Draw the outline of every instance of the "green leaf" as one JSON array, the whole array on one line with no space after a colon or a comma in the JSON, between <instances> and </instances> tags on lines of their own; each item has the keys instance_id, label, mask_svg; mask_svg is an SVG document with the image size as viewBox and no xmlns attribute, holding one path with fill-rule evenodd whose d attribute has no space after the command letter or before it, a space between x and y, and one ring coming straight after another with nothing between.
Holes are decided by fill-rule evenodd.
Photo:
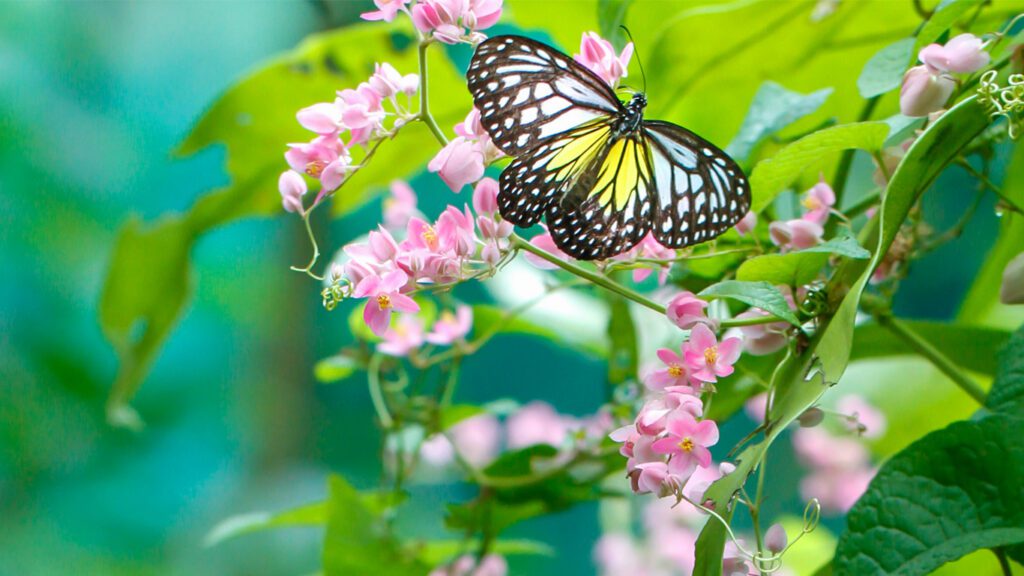
<instances>
[{"instance_id":1,"label":"green leaf","mask_svg":"<svg viewBox=\"0 0 1024 576\"><path fill-rule=\"evenodd\" d=\"M801 325L780 290L770 283L761 281L754 282L726 280L706 288L698 294L706 299L723 298L733 299L761 309L796 326Z\"/></svg>"},{"instance_id":2,"label":"green leaf","mask_svg":"<svg viewBox=\"0 0 1024 576\"><path fill-rule=\"evenodd\" d=\"M826 265L831 255L836 255L856 259L867 259L872 255L863 248L852 237L841 237L832 239L816 246L799 251L782 254L770 254L758 256L748 259L737 269L737 279L747 282L764 281L774 285L799 286L810 282L815 279Z\"/></svg>"},{"instance_id":3,"label":"green leaf","mask_svg":"<svg viewBox=\"0 0 1024 576\"><path fill-rule=\"evenodd\" d=\"M486 412L484 408L479 406L466 404L454 405L445 408L440 416L439 429L443 431L447 430L462 421Z\"/></svg>"},{"instance_id":4,"label":"green leaf","mask_svg":"<svg viewBox=\"0 0 1024 576\"><path fill-rule=\"evenodd\" d=\"M450 561L463 554L472 554L474 550L471 545L464 540L435 540L421 543L420 557L421 561L430 566L438 566ZM499 539L490 544L489 552L505 556L518 555L536 555L554 557L555 551L548 544L534 540L522 539Z\"/></svg>"},{"instance_id":5,"label":"green leaf","mask_svg":"<svg viewBox=\"0 0 1024 576\"><path fill-rule=\"evenodd\" d=\"M918 33L912 50L908 60L912 63L916 60L918 52L927 45L937 41L943 33L952 28L956 21L985 0L952 0L940 4Z\"/></svg>"},{"instance_id":6,"label":"green leaf","mask_svg":"<svg viewBox=\"0 0 1024 576\"><path fill-rule=\"evenodd\" d=\"M794 142L782 149L774 156L760 162L753 170L750 179L753 198L751 211L759 212L769 205L777 195L793 183L811 165L815 163L828 153L849 149L859 149L874 151L881 148L889 131L888 125L883 122L862 122L857 123L834 126L817 131Z\"/></svg>"},{"instance_id":7,"label":"green leaf","mask_svg":"<svg viewBox=\"0 0 1024 576\"><path fill-rule=\"evenodd\" d=\"M606 332L609 340L609 349L607 374L608 385L612 387L637 378L639 361L636 326L628 302L621 296L609 292L604 295L610 310L610 314Z\"/></svg>"},{"instance_id":8,"label":"green leaf","mask_svg":"<svg viewBox=\"0 0 1024 576\"><path fill-rule=\"evenodd\" d=\"M626 35L620 27L625 23L626 15L634 0L597 0L597 14L600 36L610 41L616 49L621 51L627 41Z\"/></svg>"},{"instance_id":9,"label":"green leaf","mask_svg":"<svg viewBox=\"0 0 1024 576\"><path fill-rule=\"evenodd\" d=\"M533 336L548 340L557 341L562 340L555 331L535 324L517 315L511 316L501 309L491 305L473 305L473 316L474 330L477 335L494 334L517 334Z\"/></svg>"},{"instance_id":10,"label":"green leaf","mask_svg":"<svg viewBox=\"0 0 1024 576\"><path fill-rule=\"evenodd\" d=\"M915 44L915 38L904 38L883 48L878 52L866 63L857 80L857 86L860 93L864 98L869 98L883 94L899 87Z\"/></svg>"},{"instance_id":11,"label":"green leaf","mask_svg":"<svg viewBox=\"0 0 1024 576\"><path fill-rule=\"evenodd\" d=\"M107 402L107 419L110 424L139 428L143 423L128 403L137 391L164 341L179 318L191 291L192 280L189 256L195 236L189 222L179 217L166 217L148 228L137 218L129 219L119 233L99 301L99 321L105 337L113 344L119 359L118 373Z\"/></svg>"},{"instance_id":12,"label":"green leaf","mask_svg":"<svg viewBox=\"0 0 1024 576\"><path fill-rule=\"evenodd\" d=\"M976 422L960 422L926 436L895 456L883 466L865 493L847 515L848 529L840 538L833 564L835 573L864 575L927 574L944 564L977 549L1006 546L1024 542L1024 492L1020 488L1020 478L1024 476L1024 447L1019 440L1024 437L1024 419L1001 416L992 416Z\"/></svg>"},{"instance_id":13,"label":"green leaf","mask_svg":"<svg viewBox=\"0 0 1024 576\"><path fill-rule=\"evenodd\" d=\"M314 376L319 382L326 383L332 383L347 379L360 368L359 364L351 357L343 355L335 355L319 360L314 367Z\"/></svg>"},{"instance_id":14,"label":"green leaf","mask_svg":"<svg viewBox=\"0 0 1024 576\"><path fill-rule=\"evenodd\" d=\"M204 546L211 547L227 540L250 533L281 527L308 526L316 526L326 524L328 515L328 502L318 502L278 513L262 512L254 512L233 516L221 521L204 537Z\"/></svg>"},{"instance_id":15,"label":"green leaf","mask_svg":"<svg viewBox=\"0 0 1024 576\"><path fill-rule=\"evenodd\" d=\"M800 119L818 110L833 92L831 88L822 89L806 95L792 91L772 81L766 81L760 87L755 95L741 126L737 134L726 148L726 153L739 160L745 160L757 145L766 137L779 131Z\"/></svg>"},{"instance_id":16,"label":"green leaf","mask_svg":"<svg viewBox=\"0 0 1024 576\"><path fill-rule=\"evenodd\" d=\"M987 375L994 375L996 371L995 351L1005 345L1011 336L1009 332L997 329L926 321L903 320L902 322L948 357L955 358L958 365L968 370ZM858 325L854 332L850 361L906 355L918 355L906 343L904 339L896 336L889 330L874 323Z\"/></svg>"},{"instance_id":17,"label":"green leaf","mask_svg":"<svg viewBox=\"0 0 1024 576\"><path fill-rule=\"evenodd\" d=\"M377 574L382 566L387 566L389 574L400 576L424 575L429 569L401 550L397 542L389 536L383 519L374 513L357 491L339 476L331 476L329 483L329 494L327 527L323 552L323 567L326 576L345 576L359 574Z\"/></svg>"},{"instance_id":18,"label":"green leaf","mask_svg":"<svg viewBox=\"0 0 1024 576\"><path fill-rule=\"evenodd\" d=\"M999 353L998 360L999 367L991 389L986 400L986 406L993 411L1024 417L1024 327L1021 327L1011 338Z\"/></svg>"}]
</instances>

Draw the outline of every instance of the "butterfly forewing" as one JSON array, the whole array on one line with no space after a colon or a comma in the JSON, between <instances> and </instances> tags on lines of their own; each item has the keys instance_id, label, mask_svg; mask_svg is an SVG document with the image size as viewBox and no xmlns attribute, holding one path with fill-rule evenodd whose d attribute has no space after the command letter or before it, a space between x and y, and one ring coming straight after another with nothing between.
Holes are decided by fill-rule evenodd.
<instances>
[{"instance_id":1,"label":"butterfly forewing","mask_svg":"<svg viewBox=\"0 0 1024 576\"><path fill-rule=\"evenodd\" d=\"M541 43L517 36L496 36L481 43L474 54L467 73L468 85L481 116L481 122L497 147L510 156L518 156L583 124L601 119L612 121L622 105L609 86L591 72L565 55Z\"/></svg>"},{"instance_id":2,"label":"butterfly forewing","mask_svg":"<svg viewBox=\"0 0 1024 576\"><path fill-rule=\"evenodd\" d=\"M657 240L667 247L680 248L708 240L719 235L733 226L746 214L750 206L750 193L748 181L739 166L725 153L695 134L676 125L659 121L646 121L642 126L650 148L655 190L652 229Z\"/></svg>"}]
</instances>

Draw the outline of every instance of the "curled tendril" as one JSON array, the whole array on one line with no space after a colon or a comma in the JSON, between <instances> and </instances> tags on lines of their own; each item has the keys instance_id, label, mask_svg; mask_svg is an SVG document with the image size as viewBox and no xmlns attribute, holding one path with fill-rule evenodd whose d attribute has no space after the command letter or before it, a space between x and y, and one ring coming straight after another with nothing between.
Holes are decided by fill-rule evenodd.
<instances>
[{"instance_id":1,"label":"curled tendril","mask_svg":"<svg viewBox=\"0 0 1024 576\"><path fill-rule=\"evenodd\" d=\"M763 574L771 574L777 572L783 565L782 558L790 548L805 535L814 531L817 527L820 521L821 513L821 507L819 502L815 497L809 501L804 510L803 517L803 526L800 533L781 551L777 553L760 552L752 556L751 559L757 569Z\"/></svg>"},{"instance_id":2,"label":"curled tendril","mask_svg":"<svg viewBox=\"0 0 1024 576\"><path fill-rule=\"evenodd\" d=\"M323 306L328 311L332 311L337 305L351 294L354 287L348 278L341 277L336 279L328 286L323 289L321 293L323 300Z\"/></svg>"},{"instance_id":3,"label":"curled tendril","mask_svg":"<svg viewBox=\"0 0 1024 576\"><path fill-rule=\"evenodd\" d=\"M977 90L978 100L991 116L1004 116L1008 122L1008 133L1011 139L1016 139L1021 125L1024 121L1022 117L1024 110L1024 74L1012 74L1007 78L1008 86L1001 86L996 82L997 70L990 70L981 76Z\"/></svg>"}]
</instances>

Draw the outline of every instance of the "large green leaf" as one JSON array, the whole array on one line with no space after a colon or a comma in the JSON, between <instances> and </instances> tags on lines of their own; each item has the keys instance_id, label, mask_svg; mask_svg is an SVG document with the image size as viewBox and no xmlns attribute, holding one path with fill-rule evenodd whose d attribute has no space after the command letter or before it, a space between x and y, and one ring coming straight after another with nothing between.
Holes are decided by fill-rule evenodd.
<instances>
[{"instance_id":1,"label":"large green leaf","mask_svg":"<svg viewBox=\"0 0 1024 576\"><path fill-rule=\"evenodd\" d=\"M922 438L885 464L862 497L847 514L848 528L839 541L833 567L836 574L881 575L912 575L925 574L976 549L1006 546L1024 542L1024 495L1019 480L1024 476L1024 446L1018 440L1024 436L1024 419L1004 416L992 416L976 422L960 422Z\"/></svg>"},{"instance_id":2,"label":"large green leaf","mask_svg":"<svg viewBox=\"0 0 1024 576\"><path fill-rule=\"evenodd\" d=\"M751 282L726 280L708 287L701 291L699 295L706 298L727 298L736 300L764 310L794 325L799 326L800 322L794 314L781 291L772 284L767 282Z\"/></svg>"},{"instance_id":3,"label":"large green leaf","mask_svg":"<svg viewBox=\"0 0 1024 576\"><path fill-rule=\"evenodd\" d=\"M909 56L915 44L915 38L905 38L883 48L868 61L857 80L857 86L860 93L864 98L869 98L883 94L899 87L906 69Z\"/></svg>"},{"instance_id":4,"label":"large green leaf","mask_svg":"<svg viewBox=\"0 0 1024 576\"><path fill-rule=\"evenodd\" d=\"M788 187L812 165L829 153L850 149L860 149L870 151L875 151L881 148L890 129L885 122L861 122L830 127L810 134L785 147L772 157L762 161L754 169L750 177L750 183L753 197L751 211L759 212L769 205L777 195Z\"/></svg>"},{"instance_id":5,"label":"large green leaf","mask_svg":"<svg viewBox=\"0 0 1024 576\"><path fill-rule=\"evenodd\" d=\"M313 526L321 526L327 522L328 514L328 502L318 502L278 513L262 512L253 512L230 517L217 524L204 538L204 545L213 546L230 539L250 533L282 527Z\"/></svg>"},{"instance_id":6,"label":"large green leaf","mask_svg":"<svg viewBox=\"0 0 1024 576\"><path fill-rule=\"evenodd\" d=\"M748 259L737 269L737 279L750 282L764 281L774 285L799 286L809 283L819 275L832 255L843 256L854 259L867 259L872 255L863 248L851 237L833 238L823 243L803 250L781 254L770 254L758 256Z\"/></svg>"},{"instance_id":7,"label":"large green leaf","mask_svg":"<svg viewBox=\"0 0 1024 576\"><path fill-rule=\"evenodd\" d=\"M992 387L986 400L986 406L993 411L1024 417L1024 327L1021 327L999 353L999 367Z\"/></svg>"},{"instance_id":8,"label":"large green leaf","mask_svg":"<svg viewBox=\"0 0 1024 576\"><path fill-rule=\"evenodd\" d=\"M766 81L758 89L737 134L725 149L728 154L739 160L745 160L757 145L763 139L781 130L796 121L818 110L834 90L828 87L805 95L788 89L772 81Z\"/></svg>"}]
</instances>

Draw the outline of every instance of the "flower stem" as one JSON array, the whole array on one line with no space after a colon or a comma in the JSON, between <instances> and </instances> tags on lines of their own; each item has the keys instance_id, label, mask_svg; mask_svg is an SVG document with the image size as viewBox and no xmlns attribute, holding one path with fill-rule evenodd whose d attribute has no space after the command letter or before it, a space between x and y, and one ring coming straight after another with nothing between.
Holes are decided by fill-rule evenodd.
<instances>
[{"instance_id":1,"label":"flower stem","mask_svg":"<svg viewBox=\"0 0 1024 576\"><path fill-rule=\"evenodd\" d=\"M367 371L370 397L382 427L386 430L391 428L394 422L391 416L386 403L380 381L380 368L384 357L379 353L375 353L370 359Z\"/></svg>"},{"instance_id":2,"label":"flower stem","mask_svg":"<svg viewBox=\"0 0 1024 576\"><path fill-rule=\"evenodd\" d=\"M447 145L448 141L446 137L429 110L428 85L428 67L426 50L430 43L429 41L424 41L419 44L418 52L420 84L420 109L418 115L418 119L424 122L442 146Z\"/></svg>"},{"instance_id":3,"label":"flower stem","mask_svg":"<svg viewBox=\"0 0 1024 576\"><path fill-rule=\"evenodd\" d=\"M291 266L291 270L305 273L311 277L318 281L323 281L324 278L312 272L312 268L316 265L320 254L317 241L311 227L310 217L312 213L320 203L315 203L301 214L307 234L313 249L313 254L310 261L306 267Z\"/></svg>"},{"instance_id":4,"label":"flower stem","mask_svg":"<svg viewBox=\"0 0 1024 576\"><path fill-rule=\"evenodd\" d=\"M880 314L875 317L880 324L902 339L915 351L927 359L966 393L976 400L980 404L985 405L986 392L973 380L963 373L957 365L945 355L903 322L888 314Z\"/></svg>"},{"instance_id":5,"label":"flower stem","mask_svg":"<svg viewBox=\"0 0 1024 576\"><path fill-rule=\"evenodd\" d=\"M1001 571L1004 576L1012 576L1013 571L1012 570L1008 560L1004 549L1000 547L990 549L995 555L1000 565Z\"/></svg>"}]
</instances>

